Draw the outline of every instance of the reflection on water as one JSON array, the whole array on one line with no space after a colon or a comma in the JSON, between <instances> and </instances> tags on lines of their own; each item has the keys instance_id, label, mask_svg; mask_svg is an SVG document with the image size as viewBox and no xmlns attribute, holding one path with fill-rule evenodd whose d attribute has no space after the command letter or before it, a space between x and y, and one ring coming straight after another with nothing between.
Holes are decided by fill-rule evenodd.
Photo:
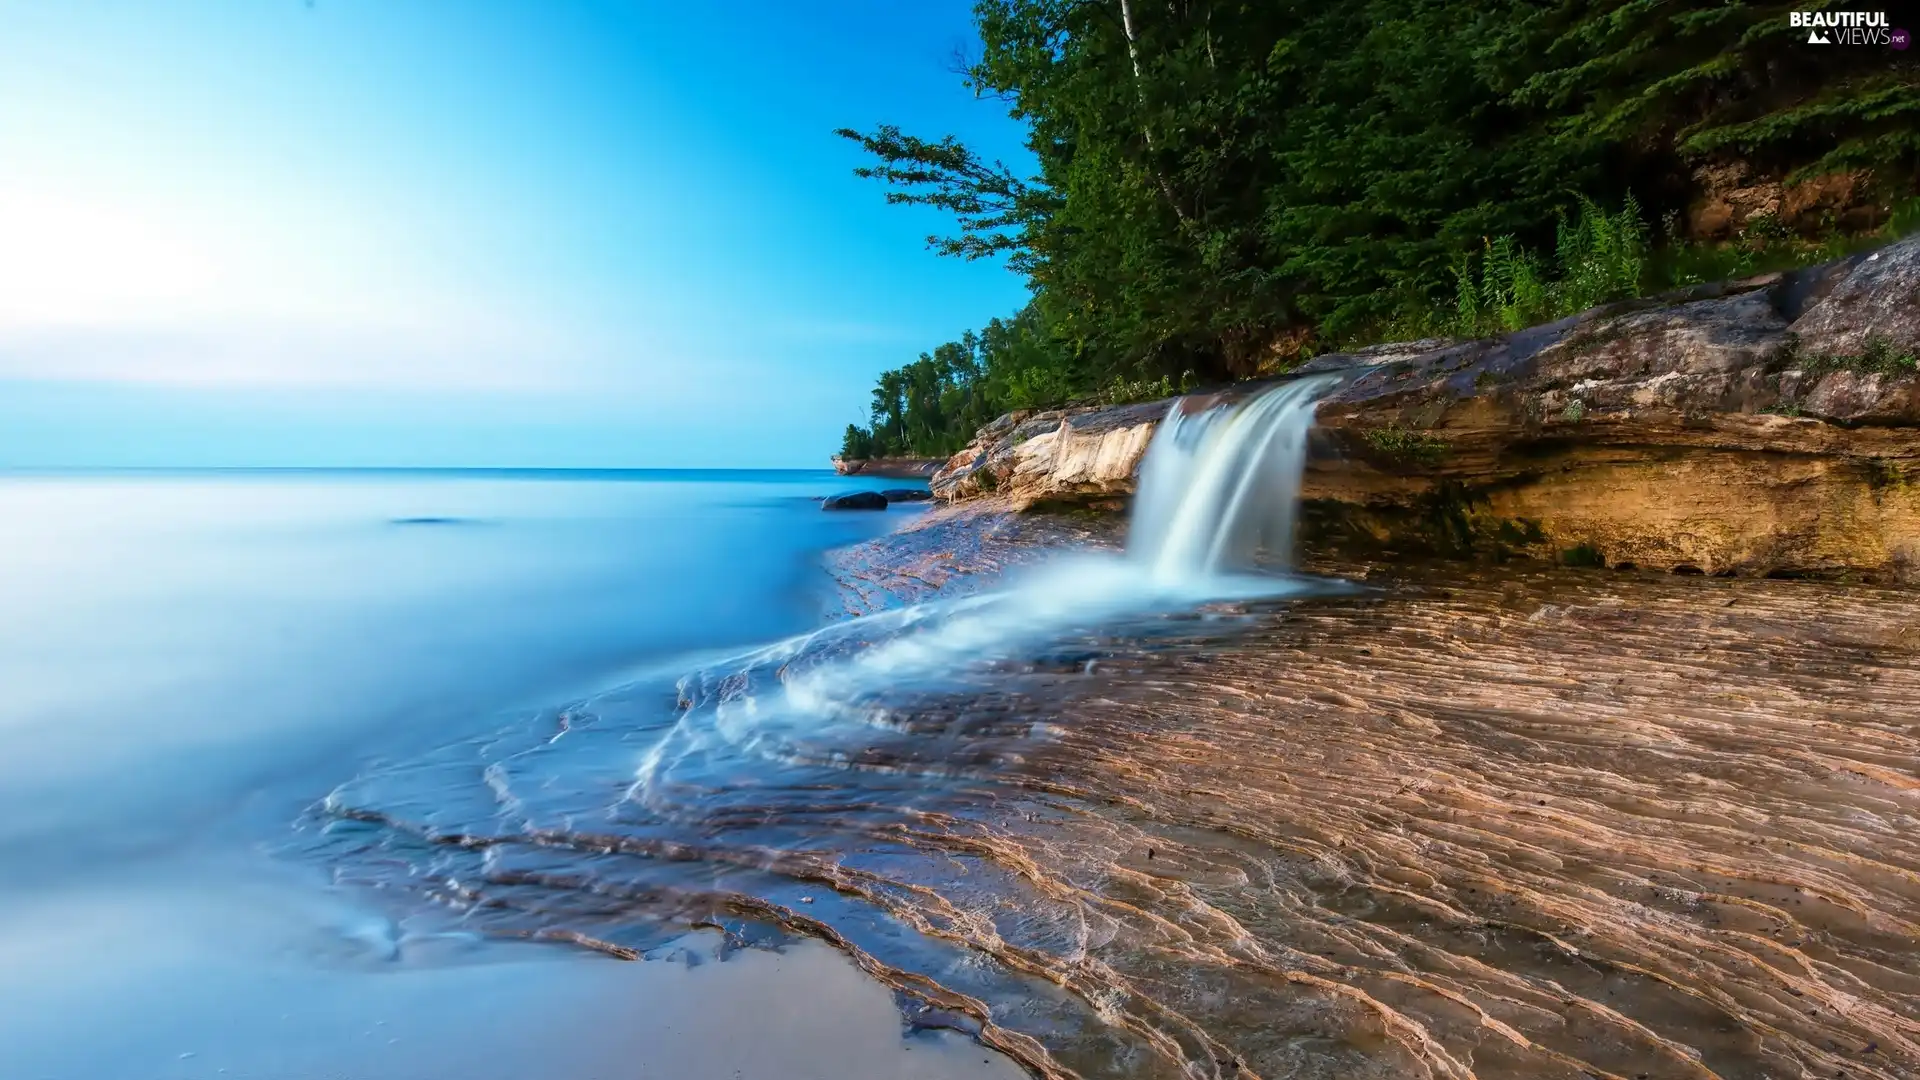
<instances>
[{"instance_id":1,"label":"reflection on water","mask_svg":"<svg viewBox=\"0 0 1920 1080\"><path fill-rule=\"evenodd\" d=\"M1094 618L987 619L995 601L952 602L852 623L671 680L641 681L357 779L335 791L295 846L410 911L440 910L439 924L495 935L560 938L622 956L642 954L688 926L718 926L749 943L772 926L830 941L943 1025L966 1028L1048 1077L1621 1077L1914 1076L1920 1062L1920 636L1908 593L1804 584L1450 567L1323 594L1294 579L1273 596L1168 616L1109 610ZM938 647L956 625L977 659Z\"/></svg>"},{"instance_id":2,"label":"reflection on water","mask_svg":"<svg viewBox=\"0 0 1920 1080\"><path fill-rule=\"evenodd\" d=\"M596 964L570 950L505 948L456 927L430 928L324 884L312 863L268 858L301 813L347 776L471 737L528 702L560 700L706 648L733 650L815 625L834 594L818 567L820 550L872 535L907 514L823 515L811 498L856 484L827 474L240 473L0 475L0 1003L0 1077L39 1080L211 1080L215 1077L508 1080L610 1076L609 1062L700 1060L698 1030L648 1035L628 1022L635 1000L679 992L629 965ZM879 1076L906 1075L883 993L875 1013L837 1015L895 1053L874 1066ZM726 1000L732 976L706 979L700 1001ZM754 1055L711 1056L727 1076Z\"/></svg>"}]
</instances>

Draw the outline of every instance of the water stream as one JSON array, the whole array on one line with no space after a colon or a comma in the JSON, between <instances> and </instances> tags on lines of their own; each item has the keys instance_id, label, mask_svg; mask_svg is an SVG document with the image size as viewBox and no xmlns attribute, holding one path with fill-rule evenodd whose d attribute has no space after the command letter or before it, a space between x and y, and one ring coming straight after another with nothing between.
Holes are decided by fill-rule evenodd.
<instances>
[{"instance_id":1,"label":"water stream","mask_svg":"<svg viewBox=\"0 0 1920 1080\"><path fill-rule=\"evenodd\" d=\"M1339 380L1320 376L1281 383L1236 406L1205 408L1176 403L1158 429L1141 468L1140 489L1133 510L1127 553L1151 566L1154 581L1180 584L1253 567L1257 555L1265 551L1277 566L1291 565L1294 527L1308 438L1318 400Z\"/></svg>"}]
</instances>

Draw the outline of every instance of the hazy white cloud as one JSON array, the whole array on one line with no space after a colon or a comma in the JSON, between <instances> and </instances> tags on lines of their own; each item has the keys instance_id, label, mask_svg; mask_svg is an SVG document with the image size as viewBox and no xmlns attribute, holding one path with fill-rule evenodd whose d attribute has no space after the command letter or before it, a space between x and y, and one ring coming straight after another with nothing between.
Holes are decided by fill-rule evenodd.
<instances>
[{"instance_id":1,"label":"hazy white cloud","mask_svg":"<svg viewBox=\"0 0 1920 1080\"><path fill-rule=\"evenodd\" d=\"M433 388L491 390L568 390L567 365L541 366L536 355L473 343L400 333L284 325L213 329L120 326L0 329L0 379L75 382L114 382L172 386Z\"/></svg>"},{"instance_id":2,"label":"hazy white cloud","mask_svg":"<svg viewBox=\"0 0 1920 1080\"><path fill-rule=\"evenodd\" d=\"M379 229L379 210L316 203L309 214L265 213L255 206L210 206L193 198L135 189L66 192L17 184L0 187L0 378L190 386L303 386L578 391L600 384L620 366L606 326L561 318L462 279L460 262L424 255L402 229Z\"/></svg>"},{"instance_id":3,"label":"hazy white cloud","mask_svg":"<svg viewBox=\"0 0 1920 1080\"><path fill-rule=\"evenodd\" d=\"M375 210L319 204L300 214L221 199L221 193L94 185L55 175L0 186L0 327L139 324L160 319L175 321L265 318L364 321L391 313L398 304L420 304L421 269L371 242L354 220Z\"/></svg>"}]
</instances>

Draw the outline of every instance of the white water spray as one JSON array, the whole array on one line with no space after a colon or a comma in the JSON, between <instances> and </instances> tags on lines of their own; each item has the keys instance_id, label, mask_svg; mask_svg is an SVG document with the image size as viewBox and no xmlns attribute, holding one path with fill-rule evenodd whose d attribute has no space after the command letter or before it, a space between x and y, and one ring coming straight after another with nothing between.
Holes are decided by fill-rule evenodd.
<instances>
[{"instance_id":1,"label":"white water spray","mask_svg":"<svg viewBox=\"0 0 1920 1080\"><path fill-rule=\"evenodd\" d=\"M1173 406L1155 435L1142 466L1139 491L1133 509L1128 555L1149 565L1153 578L1161 584L1209 577L1251 568L1257 553L1264 549L1285 564L1290 563L1295 518L1305 460L1307 435L1319 400L1338 379L1322 377L1290 381L1266 390L1237 407L1190 411L1185 398Z\"/></svg>"},{"instance_id":2,"label":"white water spray","mask_svg":"<svg viewBox=\"0 0 1920 1080\"><path fill-rule=\"evenodd\" d=\"M745 687L742 670L778 670L782 690L776 705L749 692L725 696L708 720L686 719L676 729L677 753L693 752L714 736L740 749L777 755L795 739L818 737L823 721L871 722L869 701L900 688L942 684L973 668L1027 657L1050 642L1097 637L1123 625L1216 603L1292 596L1328 586L1287 575L1254 572L1261 553L1283 566L1288 563L1309 430L1317 403L1338 378L1311 378L1282 383L1239 403L1208 408L1195 401L1177 403L1163 421L1144 459L1127 554L1075 552L1014 575L998 589L837 623L719 667L724 679ZM638 776L637 792L671 755L662 746ZM862 644L850 653L835 647L851 638ZM820 663L807 662L810 655L832 656Z\"/></svg>"}]
</instances>

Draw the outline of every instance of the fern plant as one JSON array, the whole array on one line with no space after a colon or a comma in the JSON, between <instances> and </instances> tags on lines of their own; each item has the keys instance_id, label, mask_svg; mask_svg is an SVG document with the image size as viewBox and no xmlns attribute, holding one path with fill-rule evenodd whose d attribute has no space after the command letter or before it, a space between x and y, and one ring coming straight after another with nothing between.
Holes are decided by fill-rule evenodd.
<instances>
[{"instance_id":1,"label":"fern plant","mask_svg":"<svg viewBox=\"0 0 1920 1080\"><path fill-rule=\"evenodd\" d=\"M1570 221L1562 212L1556 226L1556 259L1560 276L1556 284L1555 315L1571 314L1616 299L1641 294L1648 250L1647 236L1637 201L1629 194L1620 212L1612 215L1584 196L1580 197L1578 218Z\"/></svg>"},{"instance_id":2,"label":"fern plant","mask_svg":"<svg viewBox=\"0 0 1920 1080\"><path fill-rule=\"evenodd\" d=\"M1584 196L1579 200L1577 217L1559 216L1551 266L1519 244L1511 235L1485 240L1479 257L1463 256L1454 263L1456 298L1453 332L1462 336L1516 330L1587 309L1612 300L1639 295L1645 279L1649 244L1639 205L1629 196L1618 213L1611 214Z\"/></svg>"}]
</instances>

